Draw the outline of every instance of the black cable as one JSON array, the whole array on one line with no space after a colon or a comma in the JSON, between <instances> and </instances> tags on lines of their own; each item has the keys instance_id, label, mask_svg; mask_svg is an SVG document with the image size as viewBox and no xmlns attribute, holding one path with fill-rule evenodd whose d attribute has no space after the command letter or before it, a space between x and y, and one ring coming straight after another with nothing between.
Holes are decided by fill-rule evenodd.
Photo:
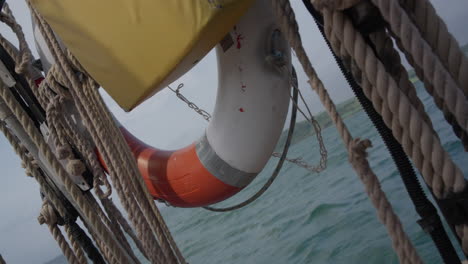
<instances>
[{"instance_id":1,"label":"black cable","mask_svg":"<svg viewBox=\"0 0 468 264\"><path fill-rule=\"evenodd\" d=\"M104 264L105 262L101 254L97 248L95 246L91 240L79 225L74 222L69 223L69 224L71 231L72 236L76 239L91 261L96 264Z\"/></svg>"},{"instance_id":2,"label":"black cable","mask_svg":"<svg viewBox=\"0 0 468 264\"><path fill-rule=\"evenodd\" d=\"M418 222L425 231L430 235L436 246L444 262L448 264L457 263L461 262L443 226L440 218L434 205L429 201L424 192L409 160L400 143L396 140L391 131L385 124L380 114L376 111L371 102L365 95L362 89L351 74L345 67L342 61L334 52L329 42L324 33L323 24L323 18L319 12L315 9L309 0L303 0L306 7L314 19L333 56L349 85L358 99L362 107L377 130L385 144L399 172L406 189L414 205L417 212L421 218Z\"/></svg>"}]
</instances>

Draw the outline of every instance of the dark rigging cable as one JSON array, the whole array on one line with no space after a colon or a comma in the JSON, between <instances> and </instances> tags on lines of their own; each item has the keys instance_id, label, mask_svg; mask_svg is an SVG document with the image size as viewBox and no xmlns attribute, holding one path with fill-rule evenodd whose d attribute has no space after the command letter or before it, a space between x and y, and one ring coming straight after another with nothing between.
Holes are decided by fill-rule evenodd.
<instances>
[{"instance_id":1,"label":"dark rigging cable","mask_svg":"<svg viewBox=\"0 0 468 264\"><path fill-rule=\"evenodd\" d=\"M435 207L428 199L425 194L410 162L400 143L396 140L391 131L385 124L380 114L376 111L371 102L365 95L362 89L351 74L345 67L342 61L334 52L329 42L324 33L323 24L323 17L313 6L309 0L302 0L305 6L313 17L316 24L328 46L342 73L366 113L379 133L385 144L399 172L406 189L417 211L421 218L418 222L424 230L430 235L436 246L443 260L447 264L460 264L461 262L443 226L440 218Z\"/></svg>"}]
</instances>

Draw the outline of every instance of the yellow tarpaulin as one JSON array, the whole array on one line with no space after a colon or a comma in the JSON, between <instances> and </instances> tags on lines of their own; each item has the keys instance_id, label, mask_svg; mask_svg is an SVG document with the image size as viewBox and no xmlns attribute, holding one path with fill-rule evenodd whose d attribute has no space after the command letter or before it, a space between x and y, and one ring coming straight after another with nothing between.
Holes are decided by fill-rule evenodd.
<instances>
[{"instance_id":1,"label":"yellow tarpaulin","mask_svg":"<svg viewBox=\"0 0 468 264\"><path fill-rule=\"evenodd\" d=\"M167 77L178 67L178 71L187 70L200 59L230 31L236 22L254 0L78 0L32 0L33 4L44 17L65 44L85 68L117 102L121 107L128 111L159 90L168 81Z\"/></svg>"}]
</instances>

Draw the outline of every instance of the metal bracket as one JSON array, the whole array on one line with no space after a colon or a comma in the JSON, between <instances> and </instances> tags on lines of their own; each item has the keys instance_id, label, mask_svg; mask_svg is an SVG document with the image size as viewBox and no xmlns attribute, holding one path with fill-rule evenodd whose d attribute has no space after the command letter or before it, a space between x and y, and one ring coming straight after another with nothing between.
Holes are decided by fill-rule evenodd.
<instances>
[{"instance_id":1,"label":"metal bracket","mask_svg":"<svg viewBox=\"0 0 468 264\"><path fill-rule=\"evenodd\" d=\"M7 86L11 88L11 87L15 86L16 82L12 75L10 73L5 65L1 60L0 63L0 78Z\"/></svg>"},{"instance_id":2,"label":"metal bracket","mask_svg":"<svg viewBox=\"0 0 468 264\"><path fill-rule=\"evenodd\" d=\"M87 183L83 176L77 176L69 173L67 174L72 180L81 190L86 191L91 189L90 185ZM52 149L55 149L56 147L50 137L49 130L46 124L45 123L41 124L40 129L48 145L52 147ZM65 161L60 161L63 167L66 167ZM56 177L55 174L51 174L52 177ZM56 181L60 182L58 179Z\"/></svg>"}]
</instances>

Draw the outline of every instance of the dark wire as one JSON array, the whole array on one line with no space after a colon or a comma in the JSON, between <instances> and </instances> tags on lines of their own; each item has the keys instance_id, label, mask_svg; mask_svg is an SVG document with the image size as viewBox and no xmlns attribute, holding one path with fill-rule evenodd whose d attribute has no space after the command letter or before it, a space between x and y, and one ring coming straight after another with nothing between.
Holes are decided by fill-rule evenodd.
<instances>
[{"instance_id":1,"label":"dark wire","mask_svg":"<svg viewBox=\"0 0 468 264\"><path fill-rule=\"evenodd\" d=\"M428 199L425 194L410 162L400 143L396 140L391 131L385 124L380 114L376 111L371 102L365 95L362 89L351 74L345 67L342 61L334 52L329 42L324 33L323 17L313 6L309 0L303 0L304 4L314 19L316 24L320 31L341 71L361 105L383 140L399 172L406 189L417 211L421 218L418 222L427 233L429 233L437 248L444 262L448 264L454 263L459 264L461 262L443 226L440 218L435 207Z\"/></svg>"}]
</instances>

